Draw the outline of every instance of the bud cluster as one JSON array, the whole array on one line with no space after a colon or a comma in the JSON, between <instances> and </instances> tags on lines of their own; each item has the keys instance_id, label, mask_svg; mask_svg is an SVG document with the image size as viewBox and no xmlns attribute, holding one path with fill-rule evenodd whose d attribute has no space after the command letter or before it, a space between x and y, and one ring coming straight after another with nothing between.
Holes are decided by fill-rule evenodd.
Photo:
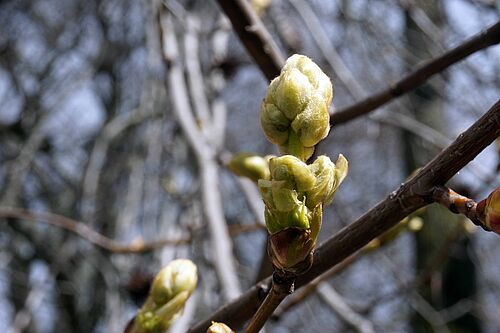
<instances>
[{"instance_id":1,"label":"bud cluster","mask_svg":"<svg viewBox=\"0 0 500 333\"><path fill-rule=\"evenodd\" d=\"M288 59L279 76L270 83L266 96L262 103L260 117L261 125L268 140L277 145L283 156L279 157L273 156L262 157L247 153L237 154L227 166L236 174L249 178L257 183L265 205L265 216L266 226L269 233L268 252L277 271L298 275L310 268L312 253L315 247L322 221L323 208L331 203L335 193L348 172L348 162L341 153L335 165L328 156L320 156L310 165L305 162L311 157L317 144L329 134L329 114L328 110L333 94L332 82L311 59L301 55L294 55Z\"/></svg>"},{"instance_id":2,"label":"bud cluster","mask_svg":"<svg viewBox=\"0 0 500 333\"><path fill-rule=\"evenodd\" d=\"M283 156L268 158L269 174L258 179L258 186L265 204L265 221L269 233L268 252L276 270L296 275L300 274L309 268L321 225L323 208L332 202L335 192L347 174L348 166L347 160L341 154L335 164L326 156L320 156L311 164L307 166L306 161L311 157L317 144L329 134L329 108L333 95L333 88L330 80L312 60L302 55L294 55L288 59L279 76L271 82L261 107L260 120L264 132L269 141L277 145Z\"/></svg>"},{"instance_id":3,"label":"bud cluster","mask_svg":"<svg viewBox=\"0 0 500 333\"><path fill-rule=\"evenodd\" d=\"M337 189L347 174L347 160L341 154L335 164L326 156L319 156L312 164L308 165L295 156L287 155L280 157L274 157L269 160L270 172L270 180L259 179L258 185L265 204L265 219L270 238L268 250L276 269L298 274L309 267L310 262L305 262L315 248L316 242L322 222L322 211L324 206L330 204Z\"/></svg>"}]
</instances>

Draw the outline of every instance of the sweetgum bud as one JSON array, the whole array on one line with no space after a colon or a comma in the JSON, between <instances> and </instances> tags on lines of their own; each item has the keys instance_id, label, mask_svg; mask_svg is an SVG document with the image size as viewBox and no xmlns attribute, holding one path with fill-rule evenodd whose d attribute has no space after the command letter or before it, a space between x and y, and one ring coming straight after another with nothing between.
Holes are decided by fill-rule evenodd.
<instances>
[{"instance_id":1,"label":"sweetgum bud","mask_svg":"<svg viewBox=\"0 0 500 333\"><path fill-rule=\"evenodd\" d=\"M277 232L290 227L294 227L306 229L310 228L309 219L309 210L305 204L304 192L313 188L316 181L314 174L310 171L307 165L295 156L287 155L280 157L275 157L270 159L269 164L271 180L259 180L258 185L265 204L265 217L266 223L269 233L273 234Z\"/></svg>"},{"instance_id":2,"label":"sweetgum bud","mask_svg":"<svg viewBox=\"0 0 500 333\"><path fill-rule=\"evenodd\" d=\"M328 135L329 129L329 116L328 109L333 96L333 88L330 80L312 60L305 56L299 55L293 55L288 59L279 76L271 82L266 96L261 106L260 121L265 134L269 141L278 145L281 153L294 155L304 161L308 159L314 153L314 146Z\"/></svg>"}]
</instances>

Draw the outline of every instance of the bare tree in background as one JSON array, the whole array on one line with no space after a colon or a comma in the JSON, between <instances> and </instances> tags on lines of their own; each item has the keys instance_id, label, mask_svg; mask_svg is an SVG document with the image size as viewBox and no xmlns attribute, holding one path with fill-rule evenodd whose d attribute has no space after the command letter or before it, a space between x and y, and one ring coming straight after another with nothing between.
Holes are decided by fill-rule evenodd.
<instances>
[{"instance_id":1,"label":"bare tree in background","mask_svg":"<svg viewBox=\"0 0 500 333\"><path fill-rule=\"evenodd\" d=\"M139 1L13 0L0 2L0 332L121 332L146 295L153 273L173 258L190 258L199 266L200 282L181 319L169 331L186 333L224 304L236 304L238 295L247 295L257 281L267 276L262 204L254 186L237 178L224 167L227 157L236 152L276 153L260 131L258 113L269 79L275 76L283 58L295 52L311 56L332 79L335 91L333 125L329 138L319 146L319 153L335 157L340 151L349 158L351 172L325 215L321 240L331 237L397 188L415 170L431 160L498 100L500 52L500 29L486 31L457 52L463 52L428 76L424 62L438 58L498 22L497 1L252 1L255 13L264 24L254 35L274 44L275 53L262 54L262 47L252 50L252 39L240 41L242 16L236 16L234 28L221 9L240 1ZM416 214L424 220L424 232L415 235L405 232L376 250L353 253L291 306L285 302L277 317L266 325L265 332L497 332L500 326L497 310L500 306L500 264L495 255L500 246L496 235L477 230L469 221L434 206ZM497 172L498 152L492 144L449 182L474 199L483 199L499 182Z\"/></svg>"}]
</instances>

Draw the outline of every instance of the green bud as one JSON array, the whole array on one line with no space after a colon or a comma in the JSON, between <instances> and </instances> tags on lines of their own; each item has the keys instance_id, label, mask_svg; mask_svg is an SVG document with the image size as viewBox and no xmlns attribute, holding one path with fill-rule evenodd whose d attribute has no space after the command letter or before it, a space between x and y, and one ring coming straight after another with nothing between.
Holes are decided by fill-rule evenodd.
<instances>
[{"instance_id":1,"label":"green bud","mask_svg":"<svg viewBox=\"0 0 500 333\"><path fill-rule=\"evenodd\" d=\"M234 333L234 331L226 325L223 323L212 322L212 324L208 329L206 333Z\"/></svg>"},{"instance_id":2,"label":"green bud","mask_svg":"<svg viewBox=\"0 0 500 333\"><path fill-rule=\"evenodd\" d=\"M271 180L259 180L258 185L265 204L265 217L266 223L269 233L273 234L287 228L294 227L305 229L310 228L309 219L310 212L305 203L304 192L313 188L316 181L314 174L309 169L307 165L296 157L290 155L286 155L281 157L274 157L270 159L269 165L271 176Z\"/></svg>"},{"instance_id":3,"label":"green bud","mask_svg":"<svg viewBox=\"0 0 500 333\"><path fill-rule=\"evenodd\" d=\"M234 155L228 165L229 169L238 176L246 177L256 182L260 179L270 179L270 174L269 167L267 159L257 155L250 153L241 153Z\"/></svg>"},{"instance_id":4,"label":"green bud","mask_svg":"<svg viewBox=\"0 0 500 333\"><path fill-rule=\"evenodd\" d=\"M286 155L281 157L274 157L270 159L269 164L271 175L271 179L274 181L283 181L286 188L295 189L298 191L306 191L312 189L316 181L313 171L309 170L308 166L297 157L290 155Z\"/></svg>"},{"instance_id":5,"label":"green bud","mask_svg":"<svg viewBox=\"0 0 500 333\"><path fill-rule=\"evenodd\" d=\"M323 155L318 157L309 167L310 171L314 173L316 180L314 187L306 192L307 199L306 203L309 208L312 209L321 203L325 206L329 205L332 201L336 191L346 176L348 171L348 163L344 156L340 154L336 163L337 164L333 164L329 157Z\"/></svg>"},{"instance_id":6,"label":"green bud","mask_svg":"<svg viewBox=\"0 0 500 333\"><path fill-rule=\"evenodd\" d=\"M154 280L148 297L135 318L134 325L144 332L152 333L163 332L169 328L173 321L177 319L181 314L185 303L195 289L197 282L197 268L190 260L180 259L171 262L158 273Z\"/></svg>"},{"instance_id":7,"label":"green bud","mask_svg":"<svg viewBox=\"0 0 500 333\"><path fill-rule=\"evenodd\" d=\"M313 155L315 145L327 136L329 131L329 116L328 109L333 96L333 88L330 80L312 60L302 55L293 55L288 59L279 76L271 82L261 107L260 122L265 134L269 141L279 146L280 151L284 154L292 154L304 161Z\"/></svg>"},{"instance_id":8,"label":"green bud","mask_svg":"<svg viewBox=\"0 0 500 333\"><path fill-rule=\"evenodd\" d=\"M267 207L265 207L265 220L268 231L271 235L283 230L289 228L293 227L303 229L309 229L310 227L309 218L310 214L308 209L306 205L300 202L292 210L286 211L280 211L276 209L270 209Z\"/></svg>"}]
</instances>

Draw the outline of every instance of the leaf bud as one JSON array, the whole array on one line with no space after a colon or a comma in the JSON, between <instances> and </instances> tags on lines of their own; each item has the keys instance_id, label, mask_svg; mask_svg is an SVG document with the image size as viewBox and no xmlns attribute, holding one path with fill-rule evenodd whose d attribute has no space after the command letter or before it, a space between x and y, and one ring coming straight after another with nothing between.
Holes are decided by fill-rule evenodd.
<instances>
[{"instance_id":1,"label":"leaf bud","mask_svg":"<svg viewBox=\"0 0 500 333\"><path fill-rule=\"evenodd\" d=\"M234 173L238 176L242 177L246 177L255 182L256 182L260 179L269 179L270 175L269 167L267 159L257 155L250 153L241 153L234 155L228 164L228 168Z\"/></svg>"},{"instance_id":2,"label":"leaf bud","mask_svg":"<svg viewBox=\"0 0 500 333\"><path fill-rule=\"evenodd\" d=\"M303 161L307 160L314 153L314 146L328 135L329 129L329 116L328 109L333 96L333 88L330 80L312 60L305 56L296 54L290 57L282 69L280 75L270 83L266 96L261 106L260 121L265 134L269 141L278 145L281 153L295 155Z\"/></svg>"},{"instance_id":3,"label":"leaf bud","mask_svg":"<svg viewBox=\"0 0 500 333\"><path fill-rule=\"evenodd\" d=\"M325 206L329 205L332 201L336 191L346 176L348 171L348 163L344 156L340 154L335 165L328 156L321 155L308 167L315 176L316 180L314 187L306 192L307 199L306 203L309 208L312 209L321 203Z\"/></svg>"}]
</instances>

